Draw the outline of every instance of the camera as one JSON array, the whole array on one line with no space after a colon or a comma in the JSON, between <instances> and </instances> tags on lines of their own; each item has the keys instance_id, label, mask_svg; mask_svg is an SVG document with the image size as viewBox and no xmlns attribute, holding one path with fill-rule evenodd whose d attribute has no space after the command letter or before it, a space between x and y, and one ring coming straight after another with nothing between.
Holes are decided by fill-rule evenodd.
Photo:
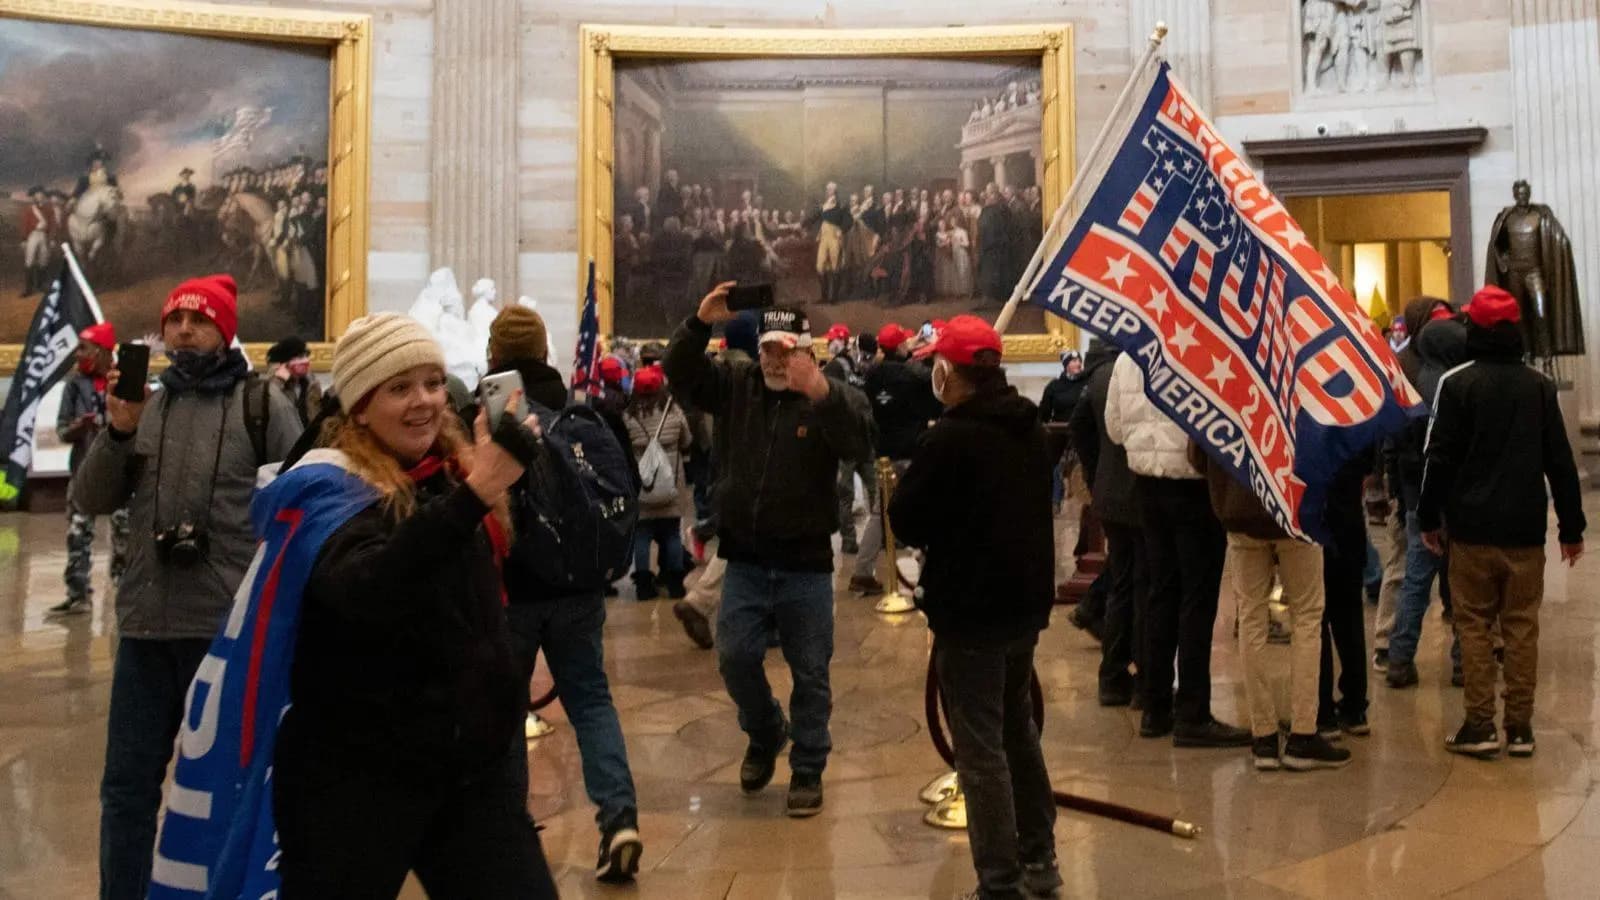
<instances>
[{"instance_id":1,"label":"camera","mask_svg":"<svg viewBox=\"0 0 1600 900\"><path fill-rule=\"evenodd\" d=\"M1327 136L1330 131L1329 126L1320 122L1315 128L1315 131L1318 136Z\"/></svg>"},{"instance_id":2,"label":"camera","mask_svg":"<svg viewBox=\"0 0 1600 900\"><path fill-rule=\"evenodd\" d=\"M185 521L155 532L154 540L158 558L163 562L185 567L194 565L203 560L209 550L209 537L203 529L191 522Z\"/></svg>"}]
</instances>

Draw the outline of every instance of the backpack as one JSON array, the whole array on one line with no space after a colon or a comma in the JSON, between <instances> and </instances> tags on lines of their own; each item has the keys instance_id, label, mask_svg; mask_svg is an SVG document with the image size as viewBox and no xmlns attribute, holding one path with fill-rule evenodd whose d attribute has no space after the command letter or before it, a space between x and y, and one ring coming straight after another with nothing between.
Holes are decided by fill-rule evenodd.
<instances>
[{"instance_id":1,"label":"backpack","mask_svg":"<svg viewBox=\"0 0 1600 900\"><path fill-rule=\"evenodd\" d=\"M258 373L251 373L245 380L243 390L244 417L247 431L255 457L257 468L267 464L267 440L271 403L271 379Z\"/></svg>"},{"instance_id":2,"label":"backpack","mask_svg":"<svg viewBox=\"0 0 1600 900\"><path fill-rule=\"evenodd\" d=\"M640 503L646 505L661 505L675 500L678 494L677 475L676 467L671 456L660 443L660 436L672 410L672 401L669 397L654 434L637 461L641 485Z\"/></svg>"},{"instance_id":3,"label":"backpack","mask_svg":"<svg viewBox=\"0 0 1600 900\"><path fill-rule=\"evenodd\" d=\"M631 564L634 530L640 513L627 458L612 431L596 411L586 406L570 406L556 413L531 401L529 407L542 421L545 449L529 466L520 489L512 492L511 507L517 534L512 551L521 566L543 584L562 594L599 590L625 573Z\"/></svg>"}]
</instances>

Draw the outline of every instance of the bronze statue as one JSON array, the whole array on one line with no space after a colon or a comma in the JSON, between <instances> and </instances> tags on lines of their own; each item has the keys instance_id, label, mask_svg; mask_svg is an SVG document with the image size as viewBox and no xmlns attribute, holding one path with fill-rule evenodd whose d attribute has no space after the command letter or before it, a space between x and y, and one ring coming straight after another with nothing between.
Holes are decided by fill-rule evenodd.
<instances>
[{"instance_id":1,"label":"bronze statue","mask_svg":"<svg viewBox=\"0 0 1600 900\"><path fill-rule=\"evenodd\" d=\"M1502 210L1492 226L1487 256L1485 282L1503 288L1517 298L1522 311L1522 319L1528 352L1536 359L1585 354L1578 289L1571 246L1566 233L1548 206L1530 203L1531 189L1527 180L1517 180L1512 188L1516 204Z\"/></svg>"}]
</instances>

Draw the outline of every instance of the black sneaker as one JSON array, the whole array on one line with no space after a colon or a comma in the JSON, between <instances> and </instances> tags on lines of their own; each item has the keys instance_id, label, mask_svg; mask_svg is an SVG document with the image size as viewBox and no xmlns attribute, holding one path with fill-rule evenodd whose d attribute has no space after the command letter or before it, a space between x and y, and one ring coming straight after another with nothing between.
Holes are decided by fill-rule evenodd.
<instances>
[{"instance_id":1,"label":"black sneaker","mask_svg":"<svg viewBox=\"0 0 1600 900\"><path fill-rule=\"evenodd\" d=\"M1164 714L1146 710L1142 713L1139 733L1142 738L1158 738L1165 737L1173 731L1173 720L1170 714Z\"/></svg>"},{"instance_id":2,"label":"black sneaker","mask_svg":"<svg viewBox=\"0 0 1600 900\"><path fill-rule=\"evenodd\" d=\"M759 792L767 786L774 776L776 759L788 743L788 730L785 722L782 735L770 750L760 748L753 742L749 745L740 769L740 784L742 792L748 795Z\"/></svg>"},{"instance_id":3,"label":"black sneaker","mask_svg":"<svg viewBox=\"0 0 1600 900\"><path fill-rule=\"evenodd\" d=\"M1343 734L1337 719L1319 717L1317 724L1317 734L1325 740L1331 742L1336 742L1342 740Z\"/></svg>"},{"instance_id":4,"label":"black sneaker","mask_svg":"<svg viewBox=\"0 0 1600 900\"><path fill-rule=\"evenodd\" d=\"M599 857L596 867L596 880L608 883L625 883L633 880L639 868L639 862L642 855L642 842L636 828L623 825L602 835L599 847Z\"/></svg>"},{"instance_id":5,"label":"black sneaker","mask_svg":"<svg viewBox=\"0 0 1600 900\"><path fill-rule=\"evenodd\" d=\"M1059 896L1064 883L1059 873L1056 863L1053 859L1049 862L1029 863L1023 865L1023 888L1026 895L1033 900L1050 900Z\"/></svg>"},{"instance_id":6,"label":"black sneaker","mask_svg":"<svg viewBox=\"0 0 1600 900\"><path fill-rule=\"evenodd\" d=\"M1376 648L1373 655L1372 666L1375 671L1386 673L1389 667L1389 657L1387 648Z\"/></svg>"},{"instance_id":7,"label":"black sneaker","mask_svg":"<svg viewBox=\"0 0 1600 900\"><path fill-rule=\"evenodd\" d=\"M1281 753L1278 734L1275 734L1253 738L1251 751L1254 767L1258 770L1279 770L1282 766Z\"/></svg>"},{"instance_id":8,"label":"black sneaker","mask_svg":"<svg viewBox=\"0 0 1600 900\"><path fill-rule=\"evenodd\" d=\"M1469 722L1463 724L1454 735L1446 739L1445 746L1448 751L1490 760L1497 754L1501 747L1498 733L1493 725L1475 725Z\"/></svg>"},{"instance_id":9,"label":"black sneaker","mask_svg":"<svg viewBox=\"0 0 1600 900\"><path fill-rule=\"evenodd\" d=\"M1509 755L1516 757L1529 757L1534 754L1536 747L1535 737L1531 726L1517 726L1507 725L1505 729L1507 738L1506 748Z\"/></svg>"},{"instance_id":10,"label":"black sneaker","mask_svg":"<svg viewBox=\"0 0 1600 900\"><path fill-rule=\"evenodd\" d=\"M786 815L793 818L802 818L814 816L821 812L823 804L823 790L820 774L794 773L791 779L786 802Z\"/></svg>"},{"instance_id":11,"label":"black sneaker","mask_svg":"<svg viewBox=\"0 0 1600 900\"><path fill-rule=\"evenodd\" d=\"M74 615L89 612L93 606L91 600L85 596L70 597L61 603L50 607L46 613L53 615Z\"/></svg>"},{"instance_id":12,"label":"black sneaker","mask_svg":"<svg viewBox=\"0 0 1600 900\"><path fill-rule=\"evenodd\" d=\"M1173 742L1175 747L1206 748L1243 747L1252 745L1253 737L1248 730L1220 722L1213 717L1200 724L1182 723L1175 726Z\"/></svg>"},{"instance_id":13,"label":"black sneaker","mask_svg":"<svg viewBox=\"0 0 1600 900\"><path fill-rule=\"evenodd\" d=\"M714 637L708 619L685 600L673 603L673 613L680 622L686 634L692 642L702 649L711 650L714 645Z\"/></svg>"},{"instance_id":14,"label":"black sneaker","mask_svg":"<svg viewBox=\"0 0 1600 900\"><path fill-rule=\"evenodd\" d=\"M1365 712L1359 713L1340 713L1338 718L1340 730L1345 734L1364 737L1369 735L1371 731Z\"/></svg>"},{"instance_id":15,"label":"black sneaker","mask_svg":"<svg viewBox=\"0 0 1600 900\"><path fill-rule=\"evenodd\" d=\"M1291 734L1285 744L1282 764L1291 771L1306 771L1322 768L1338 768L1347 764L1351 758L1351 753L1347 749L1336 747L1318 734L1302 735Z\"/></svg>"},{"instance_id":16,"label":"black sneaker","mask_svg":"<svg viewBox=\"0 0 1600 900\"><path fill-rule=\"evenodd\" d=\"M1388 687L1397 689L1413 687L1417 685L1419 681L1418 673L1414 663L1398 663L1391 661L1389 665L1386 677L1386 683Z\"/></svg>"}]
</instances>

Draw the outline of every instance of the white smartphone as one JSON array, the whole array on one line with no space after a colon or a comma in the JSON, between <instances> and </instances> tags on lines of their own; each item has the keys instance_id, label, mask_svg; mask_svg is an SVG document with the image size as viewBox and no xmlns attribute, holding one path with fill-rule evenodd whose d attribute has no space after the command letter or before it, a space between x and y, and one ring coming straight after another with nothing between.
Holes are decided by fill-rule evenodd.
<instances>
[{"instance_id":1,"label":"white smartphone","mask_svg":"<svg viewBox=\"0 0 1600 900\"><path fill-rule=\"evenodd\" d=\"M497 427L511 396L524 390L524 385L520 373L513 370L484 377L479 384L480 401L487 414L487 421L491 432ZM522 397L517 404L516 415L518 422L527 416L529 409L526 398Z\"/></svg>"}]
</instances>

